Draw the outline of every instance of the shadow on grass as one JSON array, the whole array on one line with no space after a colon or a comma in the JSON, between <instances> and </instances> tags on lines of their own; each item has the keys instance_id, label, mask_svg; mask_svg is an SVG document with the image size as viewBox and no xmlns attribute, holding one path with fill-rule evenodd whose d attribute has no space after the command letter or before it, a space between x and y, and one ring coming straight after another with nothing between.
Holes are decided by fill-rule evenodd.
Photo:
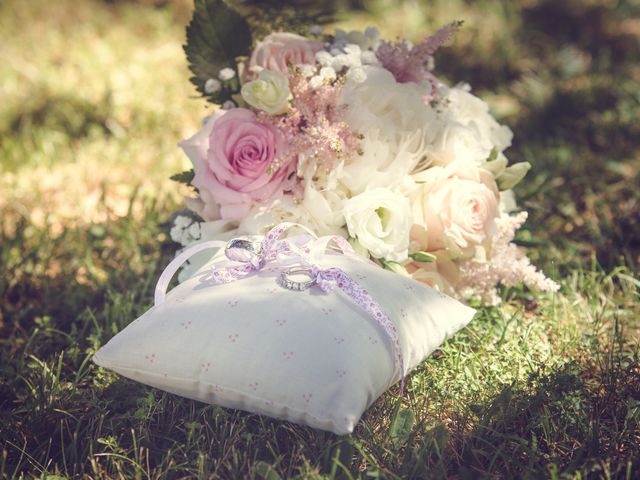
<instances>
[{"instance_id":1,"label":"shadow on grass","mask_svg":"<svg viewBox=\"0 0 640 480\"><path fill-rule=\"evenodd\" d=\"M584 371L575 361L549 375L531 378L528 386L505 387L488 405L474 407L477 418L471 431L462 435L460 447L460 465L457 473L462 478L476 478L480 475L491 477L500 476L507 478L534 478L567 476L572 478L578 471L585 477L610 475L623 478L630 472L640 473L640 446L638 429L640 425L640 365L636 362L618 366L609 371L597 371L589 367Z\"/></svg>"}]
</instances>

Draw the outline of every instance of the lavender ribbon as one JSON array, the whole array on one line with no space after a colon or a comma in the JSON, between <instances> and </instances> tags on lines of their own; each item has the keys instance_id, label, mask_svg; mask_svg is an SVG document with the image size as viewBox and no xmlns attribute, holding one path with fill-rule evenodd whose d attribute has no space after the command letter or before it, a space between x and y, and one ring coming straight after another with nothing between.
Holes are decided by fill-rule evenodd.
<instances>
[{"instance_id":1,"label":"lavender ribbon","mask_svg":"<svg viewBox=\"0 0 640 480\"><path fill-rule=\"evenodd\" d=\"M381 307L363 287L349 275L341 269L336 267L325 269L321 269L316 266L312 266L312 277L316 285L323 291L327 293L338 287L357 304L368 313L371 318L382 327L392 344L395 367L400 372L401 380L401 394L404 390L404 362L399 340L398 332L396 327Z\"/></svg>"},{"instance_id":2,"label":"lavender ribbon","mask_svg":"<svg viewBox=\"0 0 640 480\"><path fill-rule=\"evenodd\" d=\"M242 279L252 272L261 270L266 265L283 257L294 260L310 271L311 279L323 292L328 293L337 288L341 290L358 305L384 330L392 345L395 368L399 371L401 379L401 393L404 389L404 361L396 327L375 299L361 285L342 269L335 267L323 268L313 263L310 257L311 250L299 247L287 240L279 240L280 236L287 230L293 227L301 228L316 238L315 234L305 227L295 223L285 222L276 226L265 235L260 245L259 252L235 267L212 267L210 277L214 284L225 284ZM164 300L168 283L179 267L192 255L205 249L225 246L227 242L213 241L194 245L184 251L171 262L163 272L156 286L155 305L161 304ZM360 260L365 260L356 254L349 243L344 238L337 236L326 236L316 242L319 246L315 250L321 249L324 253L332 241L342 252Z\"/></svg>"}]
</instances>

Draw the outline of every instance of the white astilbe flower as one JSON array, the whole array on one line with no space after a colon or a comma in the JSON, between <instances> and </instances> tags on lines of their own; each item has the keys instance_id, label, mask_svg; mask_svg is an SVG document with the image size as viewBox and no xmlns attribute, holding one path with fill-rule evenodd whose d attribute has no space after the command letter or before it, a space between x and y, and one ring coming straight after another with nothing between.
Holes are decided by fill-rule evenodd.
<instances>
[{"instance_id":1,"label":"white astilbe flower","mask_svg":"<svg viewBox=\"0 0 640 480\"><path fill-rule=\"evenodd\" d=\"M497 293L496 285L500 284L507 287L512 287L521 283L533 290L544 292L557 292L560 285L547 277L534 266L519 247L512 242L515 236L515 231L526 221L527 215L526 211L513 215L503 215L496 220L497 232L492 239L491 250L491 258L486 261L468 260L460 264L461 280L455 289L462 298L470 294L479 295L482 301L487 304L496 305L500 303L500 298Z\"/></svg>"}]
</instances>

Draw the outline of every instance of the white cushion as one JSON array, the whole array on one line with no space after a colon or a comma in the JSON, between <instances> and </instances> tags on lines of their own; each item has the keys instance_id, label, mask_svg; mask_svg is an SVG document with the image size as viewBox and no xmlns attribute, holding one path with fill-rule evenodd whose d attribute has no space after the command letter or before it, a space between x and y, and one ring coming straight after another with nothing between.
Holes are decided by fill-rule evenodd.
<instances>
[{"instance_id":1,"label":"white cushion","mask_svg":"<svg viewBox=\"0 0 640 480\"><path fill-rule=\"evenodd\" d=\"M205 281L212 265L233 265L219 252L193 276L170 291L165 302L152 308L120 332L96 353L93 360L99 365L113 370L128 378L192 399L278 418L341 434L350 433L367 407L401 377L395 367L391 341L382 328L338 288L325 294L316 286L301 292L284 289L275 282L283 266L273 263L232 283L217 285ZM404 363L405 374L441 345L443 341L468 323L476 311L455 300L413 280L385 270L367 261L336 253L326 253L317 263L325 267L339 267L370 292L397 327Z\"/></svg>"}]
</instances>

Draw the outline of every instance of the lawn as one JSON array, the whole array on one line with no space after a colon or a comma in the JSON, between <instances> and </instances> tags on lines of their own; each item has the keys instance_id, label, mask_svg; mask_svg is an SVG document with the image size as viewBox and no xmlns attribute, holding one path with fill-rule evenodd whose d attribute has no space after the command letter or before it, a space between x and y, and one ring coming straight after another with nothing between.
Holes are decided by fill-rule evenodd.
<instances>
[{"instance_id":1,"label":"lawn","mask_svg":"<svg viewBox=\"0 0 640 480\"><path fill-rule=\"evenodd\" d=\"M4 0L0 3L0 390L0 478L377 478L640 478L640 164L640 6L636 0L406 1L379 0L343 2L345 6L369 8L338 16L342 27L358 28L378 22L384 35L416 38L455 18L466 22L454 41L436 55L438 70L451 81L467 80L500 120L515 131L514 145L506 152L512 162L528 160L534 166L515 194L531 215L518 240L543 270L562 286L558 295L540 295L520 289L504 289L501 307L482 307L474 320L413 372L402 396L397 387L381 397L364 416L353 435L342 437L254 415L191 401L138 384L96 366L89 360L96 350L151 305L155 280L177 248L168 237L168 223L186 191L168 177L190 165L175 143L196 131L208 107L191 86L182 48L190 1ZM406 417L412 412L414 423L398 430L397 419Z\"/></svg>"}]
</instances>

